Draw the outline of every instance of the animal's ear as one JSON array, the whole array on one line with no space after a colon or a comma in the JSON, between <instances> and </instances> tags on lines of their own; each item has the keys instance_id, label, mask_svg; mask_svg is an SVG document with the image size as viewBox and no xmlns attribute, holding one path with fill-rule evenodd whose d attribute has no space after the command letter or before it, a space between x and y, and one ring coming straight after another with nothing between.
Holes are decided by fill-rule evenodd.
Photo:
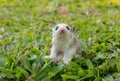
<instances>
[{"instance_id":1,"label":"animal's ear","mask_svg":"<svg viewBox=\"0 0 120 81\"><path fill-rule=\"evenodd\" d=\"M76 27L73 27L69 30L72 32L76 30Z\"/></svg>"}]
</instances>

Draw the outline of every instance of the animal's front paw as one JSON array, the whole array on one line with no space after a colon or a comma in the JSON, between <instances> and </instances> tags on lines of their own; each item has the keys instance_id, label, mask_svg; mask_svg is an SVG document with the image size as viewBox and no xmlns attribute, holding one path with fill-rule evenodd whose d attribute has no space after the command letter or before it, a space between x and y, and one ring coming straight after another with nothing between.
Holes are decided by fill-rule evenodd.
<instances>
[{"instance_id":1,"label":"animal's front paw","mask_svg":"<svg viewBox=\"0 0 120 81\"><path fill-rule=\"evenodd\" d=\"M72 60L68 59L63 59L63 62L67 65L69 65L69 62Z\"/></svg>"},{"instance_id":2,"label":"animal's front paw","mask_svg":"<svg viewBox=\"0 0 120 81\"><path fill-rule=\"evenodd\" d=\"M56 57L56 55L54 54L52 54L48 57L55 59Z\"/></svg>"}]
</instances>

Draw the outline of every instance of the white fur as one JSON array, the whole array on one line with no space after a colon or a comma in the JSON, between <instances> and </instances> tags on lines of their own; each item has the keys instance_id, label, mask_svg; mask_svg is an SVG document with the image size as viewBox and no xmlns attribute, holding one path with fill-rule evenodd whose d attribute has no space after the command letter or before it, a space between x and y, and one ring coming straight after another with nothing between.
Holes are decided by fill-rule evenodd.
<instances>
[{"instance_id":1,"label":"white fur","mask_svg":"<svg viewBox=\"0 0 120 81\"><path fill-rule=\"evenodd\" d=\"M74 55L78 55L76 54L79 48L80 53L79 51L80 54L81 52L81 48L79 43L77 39L70 30L67 30L66 26L69 26L66 24L58 24L57 26L59 27L58 30L55 30L55 28L53 28L53 33L52 44L50 57L54 59L56 62L60 62L62 59L64 63L67 64L71 61ZM64 29L65 31L65 33L63 34L60 33L61 29ZM78 57L80 55L79 53Z\"/></svg>"}]
</instances>

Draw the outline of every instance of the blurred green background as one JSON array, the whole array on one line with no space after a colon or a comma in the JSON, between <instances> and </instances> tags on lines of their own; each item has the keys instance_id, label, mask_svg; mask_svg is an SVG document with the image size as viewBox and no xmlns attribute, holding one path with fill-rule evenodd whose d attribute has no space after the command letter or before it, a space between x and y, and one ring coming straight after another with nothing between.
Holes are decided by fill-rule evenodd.
<instances>
[{"instance_id":1,"label":"blurred green background","mask_svg":"<svg viewBox=\"0 0 120 81\"><path fill-rule=\"evenodd\" d=\"M120 79L120 0L0 0L0 81L26 81L24 80L31 81L119 81ZM72 27L76 27L76 30L74 32L78 37L81 42L82 46L83 56L78 59L73 59L69 66L67 66L62 63L58 65L54 64L50 59L46 59L42 58L46 55L49 55L50 51L51 42L52 34L50 29L59 23L66 23Z\"/></svg>"}]
</instances>

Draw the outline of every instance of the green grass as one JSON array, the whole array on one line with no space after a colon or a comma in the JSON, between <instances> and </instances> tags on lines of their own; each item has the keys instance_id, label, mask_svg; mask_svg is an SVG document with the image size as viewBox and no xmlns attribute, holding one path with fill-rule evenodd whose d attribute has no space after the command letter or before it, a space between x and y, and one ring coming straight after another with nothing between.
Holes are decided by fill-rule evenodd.
<instances>
[{"instance_id":1,"label":"green grass","mask_svg":"<svg viewBox=\"0 0 120 81\"><path fill-rule=\"evenodd\" d=\"M0 81L26 81L24 80L32 81L30 80L37 81L92 81L120 81L120 0L50 0L52 1L46 0L0 0ZM62 64L57 65L49 59L42 58L46 55L49 55L50 51L51 41L51 32L50 28L55 26L58 23L66 23L71 26L75 26L76 28L75 34L77 34L80 41L82 45L83 55L81 58L73 59L69 66ZM58 14L58 8L61 6L66 6L69 10L68 14Z\"/></svg>"}]
</instances>

